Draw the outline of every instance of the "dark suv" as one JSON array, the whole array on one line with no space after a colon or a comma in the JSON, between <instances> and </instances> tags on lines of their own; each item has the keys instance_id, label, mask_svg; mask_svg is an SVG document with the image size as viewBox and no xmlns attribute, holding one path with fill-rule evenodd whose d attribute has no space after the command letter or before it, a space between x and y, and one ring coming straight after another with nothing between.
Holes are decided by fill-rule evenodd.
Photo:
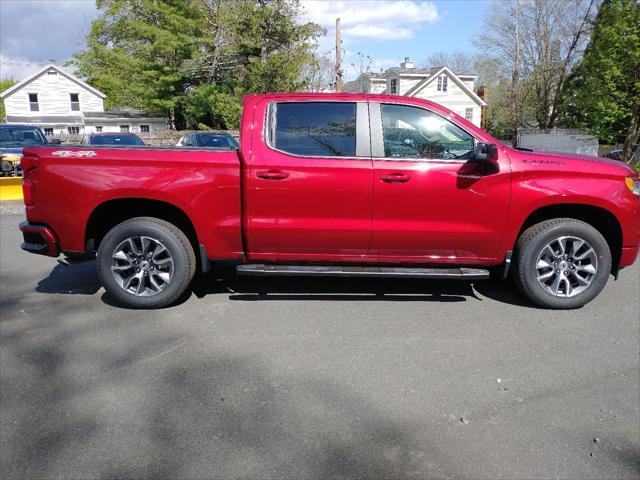
<instances>
[{"instance_id":1,"label":"dark suv","mask_svg":"<svg viewBox=\"0 0 640 480\"><path fill-rule=\"evenodd\" d=\"M22 157L22 151L24 146L37 146L51 144L60 144L60 140L56 139L48 140L40 127L32 125L10 125L4 124L0 126L0 176L12 176L21 175L20 161Z\"/></svg>"}]
</instances>

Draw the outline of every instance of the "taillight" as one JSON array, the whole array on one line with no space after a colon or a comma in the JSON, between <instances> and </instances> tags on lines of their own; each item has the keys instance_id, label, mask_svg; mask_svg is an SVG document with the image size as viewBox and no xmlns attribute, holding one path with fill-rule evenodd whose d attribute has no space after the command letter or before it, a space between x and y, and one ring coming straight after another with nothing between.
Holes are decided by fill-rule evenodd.
<instances>
[{"instance_id":1,"label":"taillight","mask_svg":"<svg viewBox=\"0 0 640 480\"><path fill-rule=\"evenodd\" d=\"M21 161L21 165L23 173L23 177L27 177L29 172L37 168L40 159L39 156L33 153L27 151L23 153Z\"/></svg>"},{"instance_id":2,"label":"taillight","mask_svg":"<svg viewBox=\"0 0 640 480\"><path fill-rule=\"evenodd\" d=\"M24 204L27 206L33 206L33 190L34 186L31 180L23 177L23 186L22 184L23 194Z\"/></svg>"},{"instance_id":3,"label":"taillight","mask_svg":"<svg viewBox=\"0 0 640 480\"><path fill-rule=\"evenodd\" d=\"M21 164L23 176L23 195L25 206L33 206L33 193L34 185L30 178L29 178L32 171L36 169L39 163L39 156L33 153L28 152L24 152L21 160Z\"/></svg>"}]
</instances>

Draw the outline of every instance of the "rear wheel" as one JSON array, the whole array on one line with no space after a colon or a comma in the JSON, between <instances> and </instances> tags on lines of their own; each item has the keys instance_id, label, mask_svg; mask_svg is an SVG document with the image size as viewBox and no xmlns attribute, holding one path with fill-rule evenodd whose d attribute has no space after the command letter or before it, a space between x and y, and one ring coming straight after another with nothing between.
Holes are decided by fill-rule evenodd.
<instances>
[{"instance_id":1,"label":"rear wheel","mask_svg":"<svg viewBox=\"0 0 640 480\"><path fill-rule=\"evenodd\" d=\"M522 234L516 246L513 276L516 286L527 298L538 306L554 309L569 309L581 307L596 297L605 286L611 271L611 254L608 244L598 230L586 223L575 219L562 218L542 222L531 227Z\"/></svg>"},{"instance_id":2,"label":"rear wheel","mask_svg":"<svg viewBox=\"0 0 640 480\"><path fill-rule=\"evenodd\" d=\"M123 222L109 231L100 244L97 256L98 273L102 284L111 297L124 306L135 308L160 308L175 302L187 289L195 272L196 264L194 252L190 242L183 232L172 224L159 219L147 217L140 217Z\"/></svg>"}]
</instances>

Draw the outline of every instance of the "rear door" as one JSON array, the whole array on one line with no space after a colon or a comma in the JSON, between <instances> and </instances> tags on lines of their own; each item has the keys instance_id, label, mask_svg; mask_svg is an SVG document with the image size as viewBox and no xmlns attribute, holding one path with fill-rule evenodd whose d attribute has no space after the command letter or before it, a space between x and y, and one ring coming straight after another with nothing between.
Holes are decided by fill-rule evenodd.
<instances>
[{"instance_id":1,"label":"rear door","mask_svg":"<svg viewBox=\"0 0 640 480\"><path fill-rule=\"evenodd\" d=\"M508 158L503 155L496 163L488 164L469 162L473 159L475 138L454 122L433 111L412 105L371 103L372 150L374 174L374 203L372 221L371 255L434 263L484 263L494 257L501 241L508 211L511 178Z\"/></svg>"},{"instance_id":2,"label":"rear door","mask_svg":"<svg viewBox=\"0 0 640 480\"><path fill-rule=\"evenodd\" d=\"M246 240L248 252L252 259L285 260L315 260L360 258L368 252L371 232L372 192L372 171L367 102L327 101L270 101L266 99L257 106L254 115L256 125L264 125L263 131L254 131L249 165L245 172L248 222Z\"/></svg>"}]
</instances>

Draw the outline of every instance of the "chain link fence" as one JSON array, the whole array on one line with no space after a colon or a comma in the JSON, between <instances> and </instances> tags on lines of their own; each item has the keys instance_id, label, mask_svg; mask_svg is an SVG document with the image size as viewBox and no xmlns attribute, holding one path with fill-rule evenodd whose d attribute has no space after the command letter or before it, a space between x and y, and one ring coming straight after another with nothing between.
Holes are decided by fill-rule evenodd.
<instances>
[{"instance_id":1,"label":"chain link fence","mask_svg":"<svg viewBox=\"0 0 640 480\"><path fill-rule=\"evenodd\" d=\"M544 150L571 153L594 156L598 156L598 150L599 144L597 138L588 132L582 130L570 129L521 129L518 133L518 146L538 150Z\"/></svg>"}]
</instances>

